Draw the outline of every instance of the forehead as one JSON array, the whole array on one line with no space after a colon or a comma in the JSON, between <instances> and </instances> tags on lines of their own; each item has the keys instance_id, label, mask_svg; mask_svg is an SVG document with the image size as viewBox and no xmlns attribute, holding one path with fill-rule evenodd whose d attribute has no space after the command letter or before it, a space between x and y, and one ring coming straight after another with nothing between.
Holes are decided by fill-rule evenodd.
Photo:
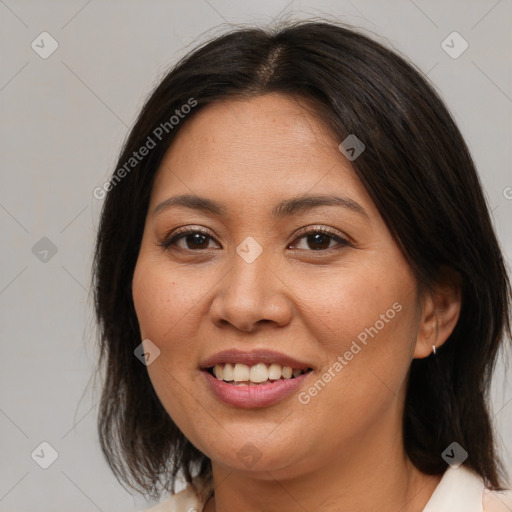
<instances>
[{"instance_id":1,"label":"forehead","mask_svg":"<svg viewBox=\"0 0 512 512\"><path fill-rule=\"evenodd\" d=\"M270 94L245 100L231 99L211 104L195 114L180 130L164 158L155 178L151 204L167 199L170 194L189 193L216 198L224 202L259 203L269 201L274 203L288 196L309 193L332 193L337 192L368 200L366 192L349 163L340 153L336 136L310 107L302 101L277 94Z\"/></svg>"}]
</instances>

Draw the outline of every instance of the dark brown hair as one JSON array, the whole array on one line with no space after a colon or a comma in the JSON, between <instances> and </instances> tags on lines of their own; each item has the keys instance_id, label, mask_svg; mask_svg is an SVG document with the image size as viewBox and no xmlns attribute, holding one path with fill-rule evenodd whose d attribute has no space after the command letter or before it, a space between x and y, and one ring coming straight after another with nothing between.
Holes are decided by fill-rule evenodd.
<instances>
[{"instance_id":1,"label":"dark brown hair","mask_svg":"<svg viewBox=\"0 0 512 512\"><path fill-rule=\"evenodd\" d=\"M460 278L462 299L461 316L451 336L433 357L412 360L404 412L404 447L415 466L427 474L442 474L447 467L440 454L455 440L469 453L465 465L478 473L491 488L502 489L503 468L497 455L489 409L489 388L500 344L510 332L510 282L475 167L467 147L447 108L424 76L399 55L357 31L332 22L306 21L272 29L248 28L234 30L208 41L182 59L159 83L146 102L125 143L105 197L95 250L93 277L95 309L100 329L100 365L105 371L98 422L101 447L116 477L134 489L159 497L159 488L173 489L177 474L190 482L194 473L211 479L211 460L188 441L166 412L153 389L146 368L133 354L142 340L132 298L131 287L155 173L178 131L201 109L218 100L254 96L273 92L306 100L340 141L354 133L367 148L352 164L414 272L421 289L434 288L441 271L448 269ZM167 123L156 146L120 178L118 170L155 134L155 129ZM169 118L192 99L198 103L171 128Z\"/></svg>"}]
</instances>

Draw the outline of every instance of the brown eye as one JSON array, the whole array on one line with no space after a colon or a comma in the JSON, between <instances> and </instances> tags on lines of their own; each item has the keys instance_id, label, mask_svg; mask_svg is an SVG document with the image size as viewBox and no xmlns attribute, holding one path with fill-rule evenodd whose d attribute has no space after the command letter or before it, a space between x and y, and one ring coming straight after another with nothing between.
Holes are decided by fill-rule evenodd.
<instances>
[{"instance_id":1,"label":"brown eye","mask_svg":"<svg viewBox=\"0 0 512 512\"><path fill-rule=\"evenodd\" d=\"M209 248L208 245L209 241L213 239L208 232L197 229L187 229L173 234L165 239L160 245L165 249L167 249L172 246L175 246L181 249L194 251L197 250L204 250ZM181 240L185 240L184 246L176 244Z\"/></svg>"},{"instance_id":2,"label":"brown eye","mask_svg":"<svg viewBox=\"0 0 512 512\"><path fill-rule=\"evenodd\" d=\"M330 246L333 241L342 246L342 247L350 245L348 241L332 231L325 228L313 228L302 233L296 240L305 239L306 241L306 248L298 248L301 250L324 251L329 250L334 248L336 244L334 246ZM296 246L296 243L292 244Z\"/></svg>"},{"instance_id":3,"label":"brown eye","mask_svg":"<svg viewBox=\"0 0 512 512\"><path fill-rule=\"evenodd\" d=\"M214 240L208 231L197 229L187 229L172 233L160 244L165 250L173 246L179 249L194 251L206 250L209 249L209 242ZM316 251L314 252L328 251L335 249L337 244L341 248L350 245L348 241L334 232L325 228L320 228L316 227L302 232L302 233L296 240L306 239L306 246L298 250ZM297 242L289 245L288 249L297 244ZM184 244L179 245L178 242L184 239Z\"/></svg>"}]
</instances>

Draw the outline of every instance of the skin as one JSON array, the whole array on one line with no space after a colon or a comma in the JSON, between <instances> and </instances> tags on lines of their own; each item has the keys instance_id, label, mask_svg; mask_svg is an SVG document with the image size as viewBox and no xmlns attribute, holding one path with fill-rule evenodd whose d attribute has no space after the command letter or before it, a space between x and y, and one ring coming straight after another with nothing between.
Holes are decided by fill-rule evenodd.
<instances>
[{"instance_id":1,"label":"skin","mask_svg":"<svg viewBox=\"0 0 512 512\"><path fill-rule=\"evenodd\" d=\"M421 511L441 478L420 473L407 458L401 442L403 407L407 375L412 359L426 357L449 337L461 312L459 289L444 282L420 302L415 277L361 182L337 146L340 142L303 102L274 93L246 100L228 100L205 107L184 125L166 155L155 179L133 283L133 297L142 337L153 341L161 353L147 368L152 383L164 407L187 438L212 460L215 496L207 502L204 511L344 511ZM219 401L209 390L199 366L203 360L221 350L271 348L307 362L314 370L300 391L306 390L342 356L361 332L374 324L397 302L403 307L307 405L299 402L296 394L266 408L240 409ZM275 203L293 196L326 193L346 196L364 208L367 217L342 206L322 206L278 220L269 215ZM172 196L185 193L201 195L225 204L228 216L221 216L174 206L153 216L154 207ZM161 245L170 231L183 227L208 229L211 236L194 245L194 238L182 238L165 250ZM264 249L256 260L249 264L234 250L249 235ZM343 246L330 237L320 242L299 232L304 226L325 227L351 243ZM236 454L248 442L253 443L262 457L250 468Z\"/></svg>"}]
</instances>

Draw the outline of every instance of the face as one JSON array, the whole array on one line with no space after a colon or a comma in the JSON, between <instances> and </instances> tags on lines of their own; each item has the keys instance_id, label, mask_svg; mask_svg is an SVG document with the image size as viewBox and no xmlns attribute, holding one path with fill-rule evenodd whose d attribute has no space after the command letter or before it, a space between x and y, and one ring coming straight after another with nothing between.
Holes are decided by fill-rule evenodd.
<instances>
[{"instance_id":1,"label":"face","mask_svg":"<svg viewBox=\"0 0 512 512\"><path fill-rule=\"evenodd\" d=\"M148 350L161 351L147 369L153 385L165 409L187 438L216 465L265 477L268 470L285 477L309 472L335 462L341 454L355 453L371 435L376 440L400 428L400 413L408 369L417 349L417 334L420 316L415 278L363 185L338 147L340 142L301 102L279 95L266 95L248 100L230 100L205 107L183 126L156 174L133 282L133 298L143 340L151 340ZM202 202L167 201L185 194L208 199ZM218 361L218 375L238 382L223 382L205 368ZM304 371L290 379L285 366ZM248 379L265 381L261 384L248 383Z\"/></svg>"}]
</instances>

